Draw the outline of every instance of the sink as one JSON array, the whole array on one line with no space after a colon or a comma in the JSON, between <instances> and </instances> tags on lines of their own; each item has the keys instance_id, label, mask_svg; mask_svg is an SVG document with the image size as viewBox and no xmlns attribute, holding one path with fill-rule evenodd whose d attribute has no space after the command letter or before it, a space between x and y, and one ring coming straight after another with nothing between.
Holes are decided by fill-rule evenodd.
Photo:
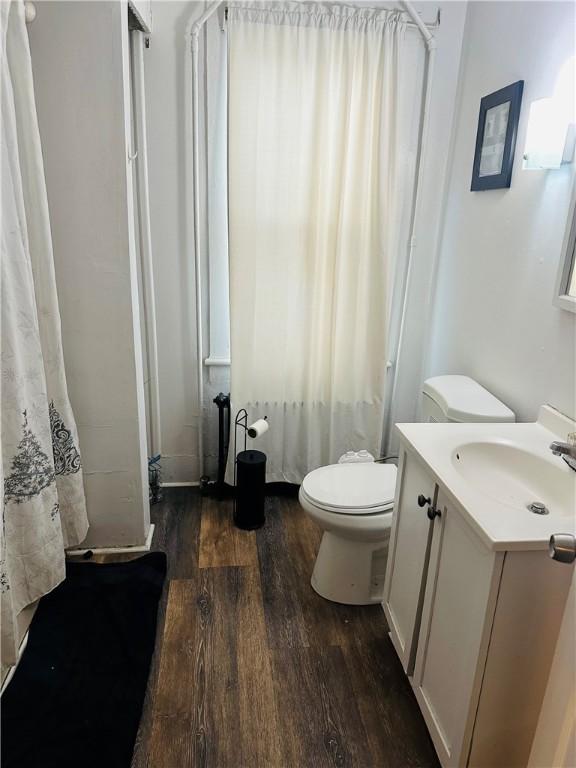
<instances>
[{"instance_id":1,"label":"sink","mask_svg":"<svg viewBox=\"0 0 576 768\"><path fill-rule=\"evenodd\" d=\"M551 514L574 518L576 511L576 474L559 457L539 455L513 443L504 441L480 441L463 443L454 449L451 457L453 466L462 477L488 497L498 502L518 509L523 507L529 515L527 508L530 503L537 502L544 504Z\"/></svg>"},{"instance_id":2,"label":"sink","mask_svg":"<svg viewBox=\"0 0 576 768\"><path fill-rule=\"evenodd\" d=\"M409 449L415 451L447 494L447 503L452 502L469 521L486 545L493 551L548 550L550 535L557 533L576 535L576 473L559 457L553 455L549 448L552 441L564 441L569 433L576 431L576 420L565 416L549 406L544 405L540 408L537 422L479 423L418 423L397 425L397 429ZM549 514L539 514L541 504ZM527 509L536 502L537 509Z\"/></svg>"}]
</instances>

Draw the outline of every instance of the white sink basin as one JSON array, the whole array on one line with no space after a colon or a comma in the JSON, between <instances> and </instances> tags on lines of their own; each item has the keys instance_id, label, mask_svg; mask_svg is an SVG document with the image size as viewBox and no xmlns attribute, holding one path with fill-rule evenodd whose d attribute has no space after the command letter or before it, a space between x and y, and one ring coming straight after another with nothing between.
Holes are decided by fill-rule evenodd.
<instances>
[{"instance_id":1,"label":"white sink basin","mask_svg":"<svg viewBox=\"0 0 576 768\"><path fill-rule=\"evenodd\" d=\"M560 533L576 535L576 473L559 457L553 455L549 448L552 441L564 441L569 433L576 431L576 422L548 406L541 406L537 422L527 423L418 423L398 425L398 429L403 438L418 454L446 495L440 503L452 503L458 507L487 546L496 551L548 549L550 535ZM527 509L534 501L546 506L549 514L537 514Z\"/></svg>"},{"instance_id":2,"label":"white sink basin","mask_svg":"<svg viewBox=\"0 0 576 768\"><path fill-rule=\"evenodd\" d=\"M451 458L453 466L461 476L488 497L502 504L519 509L525 509L527 514L533 514L527 508L530 503L537 502L545 505L550 514L569 517L575 515L576 501L576 475L561 459L550 454L549 458L530 451L512 442L502 441L479 441L462 443L453 450Z\"/></svg>"}]
</instances>

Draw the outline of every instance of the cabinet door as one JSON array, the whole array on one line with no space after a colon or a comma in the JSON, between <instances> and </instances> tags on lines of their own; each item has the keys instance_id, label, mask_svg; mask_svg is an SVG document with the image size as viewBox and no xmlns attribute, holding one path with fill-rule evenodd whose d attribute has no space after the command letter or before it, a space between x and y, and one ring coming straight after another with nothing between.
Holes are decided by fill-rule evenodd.
<instances>
[{"instance_id":1,"label":"cabinet door","mask_svg":"<svg viewBox=\"0 0 576 768\"><path fill-rule=\"evenodd\" d=\"M437 507L441 514L434 522L429 567L414 674L412 684L439 757L443 766L466 766L470 740L493 619L503 556L487 549L458 511L452 508L439 490Z\"/></svg>"},{"instance_id":2,"label":"cabinet door","mask_svg":"<svg viewBox=\"0 0 576 768\"><path fill-rule=\"evenodd\" d=\"M427 516L427 506L419 507L417 498L421 495L435 502L436 487L433 479L418 458L402 445L400 453L400 460L386 575L383 606L390 630L391 639L407 674L412 674L423 598L431 535L431 524Z\"/></svg>"}]
</instances>

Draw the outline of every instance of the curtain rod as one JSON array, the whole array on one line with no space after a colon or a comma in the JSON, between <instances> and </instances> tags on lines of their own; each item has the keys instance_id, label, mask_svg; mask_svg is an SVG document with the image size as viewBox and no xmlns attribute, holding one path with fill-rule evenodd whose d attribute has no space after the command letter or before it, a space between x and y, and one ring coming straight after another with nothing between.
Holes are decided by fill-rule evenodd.
<instances>
[{"instance_id":1,"label":"curtain rod","mask_svg":"<svg viewBox=\"0 0 576 768\"><path fill-rule=\"evenodd\" d=\"M408 16L413 20L406 22L406 26L413 27L419 29L422 33L424 29L427 31L439 28L441 19L441 9L437 7L436 18L434 22L423 22L417 12L409 10L407 6L412 4L401 2L404 8L399 12ZM397 9L383 8L373 8L366 6L358 6L359 10L376 11L392 11ZM224 18L228 19L228 4L225 4L224 11ZM428 40L428 36L423 33L426 40ZM340 4L344 7L347 4ZM201 27L203 22L199 22ZM242 6L236 6L241 8ZM212 15L210 12L208 15ZM416 14L417 20L415 19Z\"/></svg>"}]
</instances>

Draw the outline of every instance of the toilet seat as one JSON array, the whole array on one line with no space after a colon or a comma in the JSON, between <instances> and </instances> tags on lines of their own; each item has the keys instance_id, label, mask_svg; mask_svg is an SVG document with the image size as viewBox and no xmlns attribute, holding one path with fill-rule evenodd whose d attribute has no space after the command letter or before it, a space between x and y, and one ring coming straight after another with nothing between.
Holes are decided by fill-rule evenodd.
<instances>
[{"instance_id":1,"label":"toilet seat","mask_svg":"<svg viewBox=\"0 0 576 768\"><path fill-rule=\"evenodd\" d=\"M390 511L393 506L393 501L379 507L363 508L338 508L319 504L308 497L306 493L301 488L300 493L300 501L305 501L312 507L321 512L327 512L333 515L341 517L356 518L376 516L384 512Z\"/></svg>"},{"instance_id":2,"label":"toilet seat","mask_svg":"<svg viewBox=\"0 0 576 768\"><path fill-rule=\"evenodd\" d=\"M336 464L321 467L312 471L304 478L300 492L308 502L319 509L341 515L369 516L385 511L393 506L397 469L393 464L366 463Z\"/></svg>"}]
</instances>

